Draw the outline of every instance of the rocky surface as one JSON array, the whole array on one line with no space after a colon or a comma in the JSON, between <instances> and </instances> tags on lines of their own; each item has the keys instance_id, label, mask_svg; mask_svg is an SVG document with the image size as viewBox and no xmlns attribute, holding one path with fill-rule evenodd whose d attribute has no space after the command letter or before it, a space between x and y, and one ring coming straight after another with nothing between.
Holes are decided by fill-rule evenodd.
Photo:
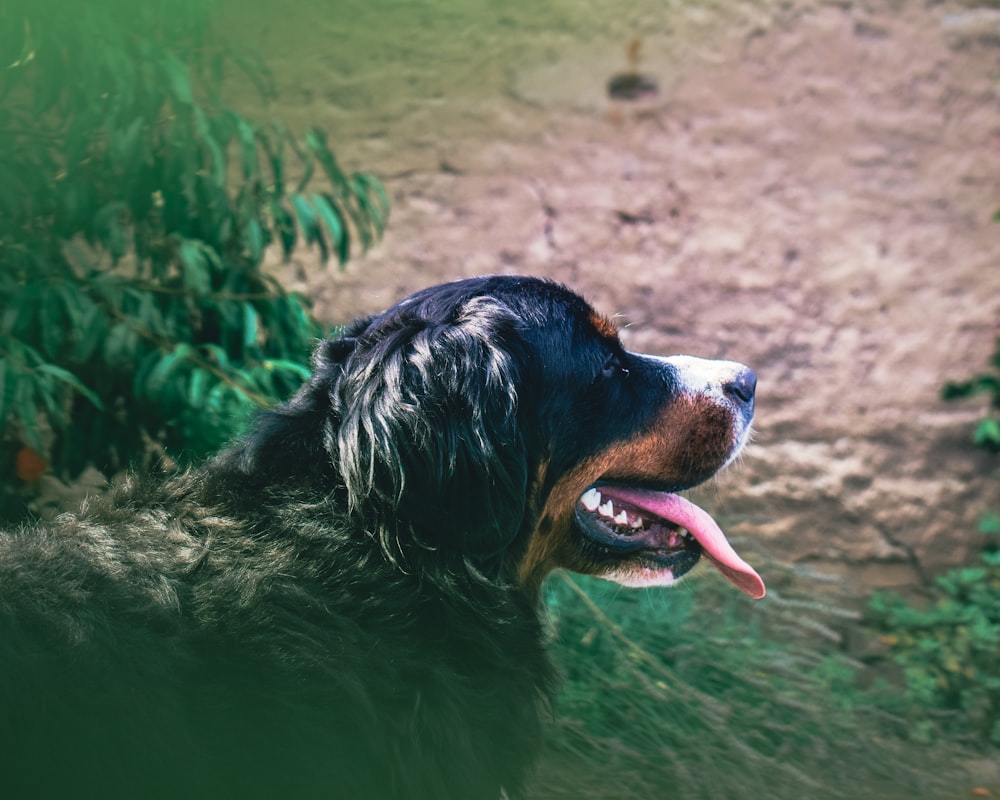
<instances>
[{"instance_id":1,"label":"rocky surface","mask_svg":"<svg viewBox=\"0 0 1000 800\"><path fill-rule=\"evenodd\" d=\"M321 317L334 324L382 307L425 284L479 273L531 273L563 280L621 321L628 346L650 352L738 358L754 366L760 377L757 435L746 458L697 497L718 516L777 587L808 568L839 576L847 589L913 585L974 557L982 545L976 519L998 497L991 462L969 442L983 403L944 404L938 394L944 380L966 378L987 364L1000 312L1000 227L989 220L1000 203L1000 25L996 8L950 2L819 2L686 4L641 0L624 13L612 1L517 3L425 4L378 17L348 3L361 17L242 15L232 21L237 35L258 43L277 72L282 101L268 112L294 122L317 122L328 129L343 162L382 175L395 205L384 242L343 271L317 264L307 252L277 269L288 282L311 293ZM624 67L627 41L642 36L642 70L659 81L659 97L614 107L605 97L606 79Z\"/></svg>"}]
</instances>

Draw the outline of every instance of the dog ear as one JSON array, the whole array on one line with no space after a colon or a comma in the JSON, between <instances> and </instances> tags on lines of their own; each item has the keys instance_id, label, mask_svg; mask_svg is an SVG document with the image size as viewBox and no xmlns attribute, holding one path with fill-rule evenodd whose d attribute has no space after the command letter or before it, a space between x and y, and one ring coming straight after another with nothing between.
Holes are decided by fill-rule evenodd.
<instances>
[{"instance_id":1,"label":"dog ear","mask_svg":"<svg viewBox=\"0 0 1000 800\"><path fill-rule=\"evenodd\" d=\"M316 382L328 387L331 381L335 376L330 372L340 371L357 346L358 339L378 318L377 314L356 319L355 321L339 330L335 336L322 341L313 353L312 362L314 376Z\"/></svg>"},{"instance_id":2,"label":"dog ear","mask_svg":"<svg viewBox=\"0 0 1000 800\"><path fill-rule=\"evenodd\" d=\"M332 466L329 459L329 428L331 424L331 387L335 386L343 373L344 365L356 349L358 337L377 317L364 317L344 328L337 337L322 341L312 355L313 375L290 399L276 408L261 412L250 429L239 442L216 456L217 469L231 468L249 479L255 476L261 480L285 480L294 475L300 482L305 474L316 473L325 484Z\"/></svg>"},{"instance_id":3,"label":"dog ear","mask_svg":"<svg viewBox=\"0 0 1000 800\"><path fill-rule=\"evenodd\" d=\"M422 307L402 307L380 319L362 338L346 364L334 400L340 419L336 452L354 513L376 507L380 519L372 520L383 533L383 545L391 556L411 535L418 546L452 548L479 559L499 554L518 533L524 514L528 469L522 431L517 417L520 337L516 334L517 318L508 308L492 298L477 297L462 303L446 320Z\"/></svg>"}]
</instances>

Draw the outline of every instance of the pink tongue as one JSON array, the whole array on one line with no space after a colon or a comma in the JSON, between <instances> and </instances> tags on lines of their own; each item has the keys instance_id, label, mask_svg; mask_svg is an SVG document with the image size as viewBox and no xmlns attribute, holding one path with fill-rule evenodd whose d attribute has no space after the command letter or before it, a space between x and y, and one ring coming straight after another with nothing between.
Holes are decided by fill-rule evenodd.
<instances>
[{"instance_id":1,"label":"pink tongue","mask_svg":"<svg viewBox=\"0 0 1000 800\"><path fill-rule=\"evenodd\" d=\"M687 529L702 546L704 554L723 575L734 585L752 598L757 599L764 597L766 590L763 581L753 568L736 553L715 521L707 512L679 495L614 486L601 489L602 493L622 500L659 517L673 522Z\"/></svg>"}]
</instances>

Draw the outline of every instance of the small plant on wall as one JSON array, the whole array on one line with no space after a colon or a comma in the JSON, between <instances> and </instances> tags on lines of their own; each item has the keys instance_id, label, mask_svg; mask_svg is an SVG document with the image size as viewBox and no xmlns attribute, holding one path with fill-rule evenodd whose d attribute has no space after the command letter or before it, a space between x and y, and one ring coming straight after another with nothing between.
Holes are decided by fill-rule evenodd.
<instances>
[{"instance_id":1,"label":"small plant on wall","mask_svg":"<svg viewBox=\"0 0 1000 800\"><path fill-rule=\"evenodd\" d=\"M273 93L271 78L261 62L207 40L213 6L203 0L92 0L81 5L58 0L3 0L0 4L0 314L0 474L30 482L46 469L69 480L89 464L110 473L138 460L153 441L179 461L206 453L234 434L249 410L286 395L308 373L308 353L320 332L305 297L287 292L261 268L269 247L286 255L302 243L343 264L356 247L365 248L381 235L389 209L384 189L372 175L343 171L321 130L296 138L278 124L260 124L226 107L221 100L225 74L237 72L266 97ZM5 516L17 516L23 510L17 492L0 498Z\"/></svg>"},{"instance_id":2,"label":"small plant on wall","mask_svg":"<svg viewBox=\"0 0 1000 800\"><path fill-rule=\"evenodd\" d=\"M878 595L873 600L872 609L896 660L902 668L911 705L908 711L915 715L913 733L930 743L942 728L956 738L1000 748L1000 555L1000 551L988 549L977 566L956 569L938 579L932 589L933 601L930 606L913 606L892 595Z\"/></svg>"},{"instance_id":3,"label":"small plant on wall","mask_svg":"<svg viewBox=\"0 0 1000 800\"><path fill-rule=\"evenodd\" d=\"M980 531L986 538L984 551L978 564L951 571L934 582L931 605L914 606L893 595L877 595L871 608L897 663L902 667L913 708L924 713L916 722L914 732L930 741L940 727L964 738L995 747L1000 746L1000 566L1000 514L995 510L986 513L980 523ZM987 369L967 380L945 384L941 394L948 401L985 394L990 402L973 435L975 443L995 454L1000 454L1000 337Z\"/></svg>"},{"instance_id":4,"label":"small plant on wall","mask_svg":"<svg viewBox=\"0 0 1000 800\"><path fill-rule=\"evenodd\" d=\"M973 376L969 380L948 382L942 389L942 395L945 400L957 400L985 394L989 401L987 412L977 425L974 435L975 443L995 453L1000 453L1000 338L998 336L988 369Z\"/></svg>"}]
</instances>

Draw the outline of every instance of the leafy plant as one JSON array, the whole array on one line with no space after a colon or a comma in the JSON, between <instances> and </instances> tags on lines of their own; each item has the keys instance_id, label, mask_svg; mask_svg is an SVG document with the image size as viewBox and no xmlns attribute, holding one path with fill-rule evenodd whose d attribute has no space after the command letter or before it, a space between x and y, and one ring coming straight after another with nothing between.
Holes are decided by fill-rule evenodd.
<instances>
[{"instance_id":1,"label":"leafy plant","mask_svg":"<svg viewBox=\"0 0 1000 800\"><path fill-rule=\"evenodd\" d=\"M952 381L945 384L942 390L942 397L946 400L962 399L986 393L990 401L986 414L978 424L974 433L975 443L995 453L1000 453L1000 337L998 337L994 351L990 359L988 369L964 381Z\"/></svg>"},{"instance_id":2,"label":"leafy plant","mask_svg":"<svg viewBox=\"0 0 1000 800\"><path fill-rule=\"evenodd\" d=\"M210 450L232 435L248 410L286 395L308 371L308 352L320 330L304 297L284 291L264 267L265 255L272 246L286 257L300 242L317 248L322 258L345 263L355 245L365 248L381 235L389 209L386 194L374 176L341 169L321 131L308 131L300 140L278 124L260 124L226 107L221 101L227 71L246 77L266 99L274 94L270 75L259 60L209 39L212 3L201 0L93 0L79 5L57 0L0 0L0 207L0 421L9 451L33 452L64 476L73 476L89 463L111 472L140 457L154 440L181 460Z\"/></svg>"},{"instance_id":3,"label":"leafy plant","mask_svg":"<svg viewBox=\"0 0 1000 800\"><path fill-rule=\"evenodd\" d=\"M877 595L872 602L873 619L888 634L882 638L892 649L894 657L903 669L907 687L914 705L925 712L929 709L951 712L938 717L940 727L961 737L1000 745L1000 589L1000 552L986 552L979 566L956 569L939 578L935 585L933 604L928 608L915 607L892 595ZM925 732L929 736L937 731L931 728Z\"/></svg>"},{"instance_id":4,"label":"leafy plant","mask_svg":"<svg viewBox=\"0 0 1000 800\"><path fill-rule=\"evenodd\" d=\"M911 702L919 709L947 712L933 721L925 716L918 729L929 739L940 727L959 735L1000 746L1000 567L1000 552L993 540L977 566L954 569L936 581L930 607L914 606L893 595L876 595L871 603L873 621L885 634L883 640L891 646L894 658L902 667ZM973 441L994 453L1000 453L1000 337L987 370L966 381L947 383L941 393L948 401L986 393L990 400L986 415L977 426ZM980 522L980 531L990 537L1000 533L1000 515L989 511Z\"/></svg>"}]
</instances>

